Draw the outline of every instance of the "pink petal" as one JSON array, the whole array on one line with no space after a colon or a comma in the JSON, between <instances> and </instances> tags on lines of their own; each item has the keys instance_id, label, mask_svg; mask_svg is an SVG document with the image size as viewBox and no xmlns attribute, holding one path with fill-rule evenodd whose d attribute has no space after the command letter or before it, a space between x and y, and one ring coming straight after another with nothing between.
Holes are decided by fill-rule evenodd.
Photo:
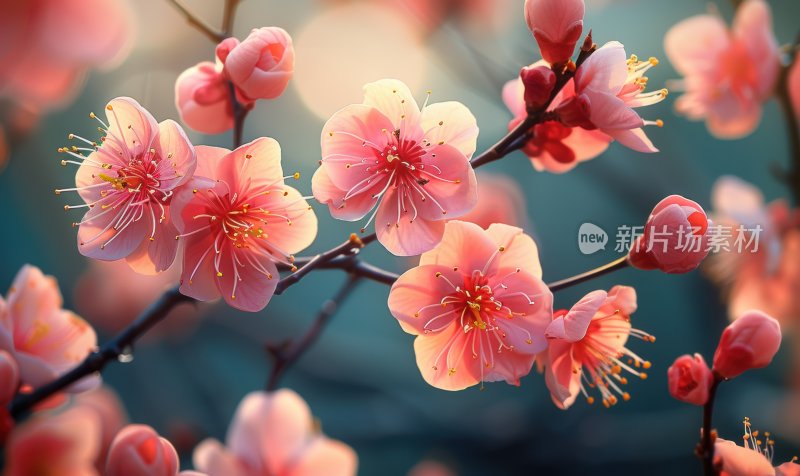
<instances>
[{"instance_id":1,"label":"pink petal","mask_svg":"<svg viewBox=\"0 0 800 476\"><path fill-rule=\"evenodd\" d=\"M353 449L343 443L329 439L323 436L318 436L308 443L300 455L296 456L297 460L282 476L315 476L323 474L327 476L355 476L357 471L358 459Z\"/></svg>"},{"instance_id":2,"label":"pink petal","mask_svg":"<svg viewBox=\"0 0 800 476\"><path fill-rule=\"evenodd\" d=\"M475 224L455 220L447 222L445 226L441 245L421 256L419 265L438 264L450 267L458 267L463 273L470 273L475 270L483 270L490 258L496 255L498 248L491 238L479 227Z\"/></svg>"},{"instance_id":3,"label":"pink petal","mask_svg":"<svg viewBox=\"0 0 800 476\"><path fill-rule=\"evenodd\" d=\"M149 239L144 239L139 247L126 257L126 262L138 273L148 275L154 275L166 270L171 266L175 259L178 248L178 241L176 237L179 233L171 219L170 212L172 211L168 208L163 222L159 223L159 219L156 219L156 231L151 242Z\"/></svg>"},{"instance_id":4,"label":"pink petal","mask_svg":"<svg viewBox=\"0 0 800 476\"><path fill-rule=\"evenodd\" d=\"M760 103L754 100L745 100L730 94L720 97L708 106L706 123L709 130L715 137L726 139L737 139L748 135L756 129L761 119L762 111Z\"/></svg>"},{"instance_id":5,"label":"pink petal","mask_svg":"<svg viewBox=\"0 0 800 476\"><path fill-rule=\"evenodd\" d=\"M561 409L567 409L573 404L580 392L580 385L581 373L573 371L580 368L578 363L573 360L572 353L572 344L561 341L555 341L550 344L548 362L545 373L545 382L547 387L550 391L554 403Z\"/></svg>"},{"instance_id":6,"label":"pink petal","mask_svg":"<svg viewBox=\"0 0 800 476\"><path fill-rule=\"evenodd\" d=\"M266 241L268 247L274 248L281 253L293 254L303 250L313 243L317 235L318 223L316 216L300 192L293 188L285 186L280 190L264 197L267 209L286 216L291 220L290 224L277 223L273 225ZM253 200L254 206L260 202Z\"/></svg>"},{"instance_id":7,"label":"pink petal","mask_svg":"<svg viewBox=\"0 0 800 476\"><path fill-rule=\"evenodd\" d=\"M361 219L374 208L378 201L378 197L369 192L356 194L345 200L344 199L348 190L343 190L335 186L328 174L328 167L320 166L314 174L312 180L312 188L315 199L324 204L328 205L330 213L335 218L348 221L356 221Z\"/></svg>"},{"instance_id":8,"label":"pink petal","mask_svg":"<svg viewBox=\"0 0 800 476\"><path fill-rule=\"evenodd\" d=\"M197 162L194 148L181 127L172 120L166 120L159 124L157 139L155 144L161 160L158 164L156 172L160 183L159 189L171 190L187 182L195 172Z\"/></svg>"},{"instance_id":9,"label":"pink petal","mask_svg":"<svg viewBox=\"0 0 800 476\"><path fill-rule=\"evenodd\" d=\"M221 247L219 269L223 276L215 276L217 286L223 299L232 307L243 311L256 312L264 309L270 300L280 279L279 273L275 264L270 255L262 250L237 249L231 244L226 242ZM265 275L262 271L251 264L251 260L259 264L259 268L266 270L270 275ZM238 267L233 263L242 263Z\"/></svg>"},{"instance_id":10,"label":"pink petal","mask_svg":"<svg viewBox=\"0 0 800 476\"><path fill-rule=\"evenodd\" d=\"M195 172L195 177L204 177L209 178L217 176L217 170L224 157L228 155L231 151L225 148L201 145L195 148L197 159L197 166Z\"/></svg>"},{"instance_id":11,"label":"pink petal","mask_svg":"<svg viewBox=\"0 0 800 476\"><path fill-rule=\"evenodd\" d=\"M633 150L644 153L654 153L659 151L652 143L641 127L636 129L626 130L604 130L608 135L621 144Z\"/></svg>"},{"instance_id":12,"label":"pink petal","mask_svg":"<svg viewBox=\"0 0 800 476\"><path fill-rule=\"evenodd\" d=\"M492 287L498 286L502 282L508 289L501 288L496 291L495 296L503 305L512 309L516 312L524 312L523 316L518 316L498 318L496 322L506 335L505 343L514 347L514 351L525 354L536 354L546 349L548 344L545 338L545 331L552 318L553 296L545 284L538 278L524 271L518 272L504 273L501 269L500 278L494 277L489 281Z\"/></svg>"},{"instance_id":13,"label":"pink petal","mask_svg":"<svg viewBox=\"0 0 800 476\"><path fill-rule=\"evenodd\" d=\"M511 385L520 386L520 379L530 373L536 358L535 355L520 353L515 350L513 351L506 351L502 358L495 358L494 364L484 368L483 382L489 382L504 381Z\"/></svg>"},{"instance_id":14,"label":"pink petal","mask_svg":"<svg viewBox=\"0 0 800 476\"><path fill-rule=\"evenodd\" d=\"M481 370L482 365L479 360L472 357L471 344L474 333L465 334L456 321L451 326L439 333L426 335L419 335L414 342L417 364L426 382L433 386L443 390L458 391L474 385L480 382Z\"/></svg>"},{"instance_id":15,"label":"pink petal","mask_svg":"<svg viewBox=\"0 0 800 476\"><path fill-rule=\"evenodd\" d=\"M773 30L771 9L764 0L749 0L742 3L741 7L737 11L733 23L733 34L744 42L754 66L759 72L755 85L758 89L760 99L766 99L772 91L780 69L780 50Z\"/></svg>"},{"instance_id":16,"label":"pink petal","mask_svg":"<svg viewBox=\"0 0 800 476\"><path fill-rule=\"evenodd\" d=\"M111 100L106 107L106 114L109 126L106 144L114 144L116 149L120 149L123 145L126 150L122 150L125 160L129 160L148 150L152 147L158 129L158 125L152 115L135 100L127 97L121 97ZM124 141L121 145L114 138Z\"/></svg>"},{"instance_id":17,"label":"pink petal","mask_svg":"<svg viewBox=\"0 0 800 476\"><path fill-rule=\"evenodd\" d=\"M691 17L676 24L667 32L664 42L664 48L669 59L677 71L683 75L704 74L709 73L713 68L717 58L729 45L730 41L728 31L726 26L720 17L716 15L705 14Z\"/></svg>"},{"instance_id":18,"label":"pink petal","mask_svg":"<svg viewBox=\"0 0 800 476\"><path fill-rule=\"evenodd\" d=\"M420 126L420 109L409 89L403 82L393 79L385 79L364 85L364 104L376 108L391 121L392 126L390 130L401 130L403 137L414 139L420 138L423 132Z\"/></svg>"},{"instance_id":19,"label":"pink petal","mask_svg":"<svg viewBox=\"0 0 800 476\"><path fill-rule=\"evenodd\" d=\"M215 236L206 236L198 237L194 236L186 239L184 254L183 269L181 277L180 292L185 295L201 301L210 301L220 297L220 292L216 283L216 270L213 263L215 253L213 248Z\"/></svg>"},{"instance_id":20,"label":"pink petal","mask_svg":"<svg viewBox=\"0 0 800 476\"><path fill-rule=\"evenodd\" d=\"M770 461L762 455L754 450L736 445L734 442L721 439L716 439L715 448L715 458L721 458L724 472L730 476L772 475L775 473Z\"/></svg>"},{"instance_id":21,"label":"pink petal","mask_svg":"<svg viewBox=\"0 0 800 476\"><path fill-rule=\"evenodd\" d=\"M229 88L222 74L216 71L213 62L202 62L182 72L176 81L175 90L176 105L182 121L189 127L199 132L210 134L217 134L230 130L233 126L233 111Z\"/></svg>"},{"instance_id":22,"label":"pink petal","mask_svg":"<svg viewBox=\"0 0 800 476\"><path fill-rule=\"evenodd\" d=\"M273 138L261 137L236 149L225 158L219 159L222 165L218 167L217 178L227 182L234 188L238 188L235 184L241 185L250 182L253 189L270 187L283 182L284 174L281 163L281 151L279 143Z\"/></svg>"},{"instance_id":23,"label":"pink petal","mask_svg":"<svg viewBox=\"0 0 800 476\"><path fill-rule=\"evenodd\" d=\"M384 195L378 208L375 220L375 227L378 240L388 251L397 256L416 256L431 250L442 240L445 228L445 220L431 221L420 217L412 221L411 216L407 214L401 219L399 212L399 200L397 190L390 189Z\"/></svg>"},{"instance_id":24,"label":"pink petal","mask_svg":"<svg viewBox=\"0 0 800 476\"><path fill-rule=\"evenodd\" d=\"M444 143L458 150L469 159L474 154L477 145L478 129L476 118L466 106L459 102L451 101L449 102L436 103L426 106L421 113L421 126L425 133L424 137L432 144Z\"/></svg>"},{"instance_id":25,"label":"pink petal","mask_svg":"<svg viewBox=\"0 0 800 476\"><path fill-rule=\"evenodd\" d=\"M520 78L518 77L507 82L504 86L502 93L503 102L515 118L524 118L526 115L526 110L524 98L524 86Z\"/></svg>"},{"instance_id":26,"label":"pink petal","mask_svg":"<svg viewBox=\"0 0 800 476\"><path fill-rule=\"evenodd\" d=\"M639 115L620 98L611 94L592 94L590 102L590 120L597 128L602 130L615 129L626 130L640 128L644 126L644 121Z\"/></svg>"},{"instance_id":27,"label":"pink petal","mask_svg":"<svg viewBox=\"0 0 800 476\"><path fill-rule=\"evenodd\" d=\"M133 197L126 191L115 191L108 194L108 200L102 204L115 204L112 211L102 208L99 203L89 210L84 217L77 233L78 250L82 255L92 258L112 261L127 257L137 249L150 235L152 222L159 219L153 217L150 207L144 207L142 218L131 222L123 217L124 211L129 203L133 201ZM120 227L119 232L114 229L119 218L123 218L122 224L129 222L124 228ZM126 212L128 217L137 212Z\"/></svg>"},{"instance_id":28,"label":"pink petal","mask_svg":"<svg viewBox=\"0 0 800 476\"><path fill-rule=\"evenodd\" d=\"M452 307L430 306L438 303L446 296L454 292L453 287L447 282L458 283L463 281L463 275L449 267L441 265L422 265L411 269L403 274L393 285L389 294L388 303L389 310L398 321L403 330L411 334L426 334L425 328L427 323L435 318L430 328L434 329L439 328L458 317ZM437 278L437 273L441 273L443 277Z\"/></svg>"},{"instance_id":29,"label":"pink petal","mask_svg":"<svg viewBox=\"0 0 800 476\"><path fill-rule=\"evenodd\" d=\"M208 439L201 442L195 449L193 455L193 463L196 468L210 476L249 476L247 469L242 466L238 458L224 447L218 440Z\"/></svg>"},{"instance_id":30,"label":"pink petal","mask_svg":"<svg viewBox=\"0 0 800 476\"><path fill-rule=\"evenodd\" d=\"M629 286L616 285L609 290L608 295L608 301L615 309L619 309L622 313L629 316L635 312L637 308L637 297L635 289Z\"/></svg>"},{"instance_id":31,"label":"pink petal","mask_svg":"<svg viewBox=\"0 0 800 476\"><path fill-rule=\"evenodd\" d=\"M601 290L597 290L588 294L572 307L566 315L554 319L547 327L545 334L547 338L564 340L568 342L577 342L584 338L588 329L590 323L602 304L606 301L607 293Z\"/></svg>"},{"instance_id":32,"label":"pink petal","mask_svg":"<svg viewBox=\"0 0 800 476\"><path fill-rule=\"evenodd\" d=\"M0 403L4 405L10 402L16 393L19 385L19 367L11 354L4 350L0 350Z\"/></svg>"},{"instance_id":33,"label":"pink petal","mask_svg":"<svg viewBox=\"0 0 800 476\"><path fill-rule=\"evenodd\" d=\"M543 275L538 255L538 247L531 237L524 233L522 229L508 225L496 223L489 226L487 233L495 243L498 249L503 246L504 250L498 254L491 268L493 273L504 274L496 270L505 270L512 271L517 267L539 279Z\"/></svg>"},{"instance_id":34,"label":"pink petal","mask_svg":"<svg viewBox=\"0 0 800 476\"><path fill-rule=\"evenodd\" d=\"M595 51L578 69L575 75L576 91L580 93L586 89L590 89L598 92L616 95L625 83L628 77L627 64L627 58L623 44L612 40Z\"/></svg>"},{"instance_id":35,"label":"pink petal","mask_svg":"<svg viewBox=\"0 0 800 476\"><path fill-rule=\"evenodd\" d=\"M474 170L466 157L460 151L449 145L437 145L432 147L422 159L424 164L431 175L427 176L423 174L421 177L431 177L429 181L423 185L418 185L433 198L427 198L424 202L419 198L420 194L414 191L410 192L421 217L431 220L440 220L446 218L456 218L470 211L475 205L477 201L477 182Z\"/></svg>"}]
</instances>

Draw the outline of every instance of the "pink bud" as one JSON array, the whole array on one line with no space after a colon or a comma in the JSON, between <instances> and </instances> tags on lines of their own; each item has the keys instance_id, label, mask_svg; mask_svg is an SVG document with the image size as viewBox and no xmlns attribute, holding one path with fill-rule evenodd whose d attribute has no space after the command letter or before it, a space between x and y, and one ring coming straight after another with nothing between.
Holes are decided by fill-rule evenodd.
<instances>
[{"instance_id":1,"label":"pink bud","mask_svg":"<svg viewBox=\"0 0 800 476\"><path fill-rule=\"evenodd\" d=\"M178 78L176 84L176 105L182 120L187 126L199 132L210 134L216 134L224 132L233 127L233 109L228 82L221 73L217 71L213 63L203 62L183 72Z\"/></svg>"},{"instance_id":2,"label":"pink bud","mask_svg":"<svg viewBox=\"0 0 800 476\"><path fill-rule=\"evenodd\" d=\"M0 350L0 406L4 406L12 400L19 387L19 370L16 362L12 356L5 350Z\"/></svg>"},{"instance_id":3,"label":"pink bud","mask_svg":"<svg viewBox=\"0 0 800 476\"><path fill-rule=\"evenodd\" d=\"M294 52L291 38L285 30L277 27L266 27L254 29L246 39L230 51L224 62L225 72L244 97L252 100L259 99L272 99L278 97L285 89L293 73L294 65Z\"/></svg>"},{"instance_id":4,"label":"pink bud","mask_svg":"<svg viewBox=\"0 0 800 476\"><path fill-rule=\"evenodd\" d=\"M694 354L694 356L684 355L676 359L672 366L668 370L668 381L669 391L672 396L677 399L684 402L696 405L703 405L707 402L709 394L709 389L713 382L713 375L711 371L700 354Z\"/></svg>"},{"instance_id":5,"label":"pink bud","mask_svg":"<svg viewBox=\"0 0 800 476\"><path fill-rule=\"evenodd\" d=\"M780 347L781 339L781 329L777 320L760 311L754 310L745 313L728 326L723 333L714 356L713 365L713 370L728 379L735 377L749 369L762 368L770 363Z\"/></svg>"},{"instance_id":6,"label":"pink bud","mask_svg":"<svg viewBox=\"0 0 800 476\"><path fill-rule=\"evenodd\" d=\"M582 31L585 6L583 0L525 0L525 15L526 21L539 46L542 57L551 64L562 63L570 59L574 51L575 46L581 35Z\"/></svg>"},{"instance_id":7,"label":"pink bud","mask_svg":"<svg viewBox=\"0 0 800 476\"><path fill-rule=\"evenodd\" d=\"M174 476L178 473L179 464L177 454L173 446L165 439L160 437L151 427L144 425L129 425L121 430L115 438L109 450L105 475L110 476Z\"/></svg>"},{"instance_id":8,"label":"pink bud","mask_svg":"<svg viewBox=\"0 0 800 476\"><path fill-rule=\"evenodd\" d=\"M215 49L215 53L218 60L219 61L224 64L231 51L240 44L239 40L233 37L229 37L220 42Z\"/></svg>"},{"instance_id":9,"label":"pink bud","mask_svg":"<svg viewBox=\"0 0 800 476\"><path fill-rule=\"evenodd\" d=\"M520 77L524 86L524 97L527 110L535 110L547 105L556 82L555 74L549 67L543 66L526 66L521 69Z\"/></svg>"},{"instance_id":10,"label":"pink bud","mask_svg":"<svg viewBox=\"0 0 800 476\"><path fill-rule=\"evenodd\" d=\"M708 231L711 223L702 207L695 202L678 195L671 195L657 204L650 215L644 228L644 233L634 243L630 250L628 258L629 264L637 268L646 270L657 269L667 273L685 273L696 268L708 254Z\"/></svg>"}]
</instances>

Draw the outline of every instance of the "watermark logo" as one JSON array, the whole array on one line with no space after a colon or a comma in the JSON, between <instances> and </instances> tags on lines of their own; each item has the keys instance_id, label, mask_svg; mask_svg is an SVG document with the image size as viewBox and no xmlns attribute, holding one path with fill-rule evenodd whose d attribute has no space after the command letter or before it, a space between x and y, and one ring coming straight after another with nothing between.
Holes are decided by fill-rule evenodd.
<instances>
[{"instance_id":1,"label":"watermark logo","mask_svg":"<svg viewBox=\"0 0 800 476\"><path fill-rule=\"evenodd\" d=\"M588 255L595 253L600 250L604 250L608 241L608 235L602 228L592 223L586 222L581 225L578 232L578 246L581 253Z\"/></svg>"}]
</instances>

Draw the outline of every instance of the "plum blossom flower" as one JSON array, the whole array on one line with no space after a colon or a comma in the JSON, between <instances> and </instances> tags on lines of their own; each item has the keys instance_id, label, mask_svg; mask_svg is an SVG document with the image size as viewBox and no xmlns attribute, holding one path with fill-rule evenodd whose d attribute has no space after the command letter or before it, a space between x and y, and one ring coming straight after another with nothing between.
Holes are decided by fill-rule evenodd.
<instances>
[{"instance_id":1,"label":"plum blossom flower","mask_svg":"<svg viewBox=\"0 0 800 476\"><path fill-rule=\"evenodd\" d=\"M770 97L776 84L780 68L780 51L772 29L771 11L768 3L762 0L747 0L738 7L731 30L718 15L708 14L693 16L675 25L668 32L664 40L666 54L678 72L685 77L679 87L686 92L676 102L677 111L693 120L705 120L709 131L716 137L727 139L739 138L750 134L757 126L760 120L762 103Z\"/></svg>"},{"instance_id":2,"label":"plum blossom flower","mask_svg":"<svg viewBox=\"0 0 800 476\"><path fill-rule=\"evenodd\" d=\"M800 52L794 56L793 64L789 72L788 81L788 86L790 98L796 115L800 115L800 59Z\"/></svg>"},{"instance_id":3,"label":"plum blossom flower","mask_svg":"<svg viewBox=\"0 0 800 476\"><path fill-rule=\"evenodd\" d=\"M419 265L403 274L391 288L388 301L389 309L404 331L417 336L414 343L417 364L426 382L443 390L461 390L479 383L503 380L512 385L519 385L519 379L530 372L537 354L548 346L543 333L552 316L552 294L541 279L541 268L535 242L519 228L501 224L492 224L486 231L474 224L456 220L446 223L443 240L437 247L421 256Z\"/></svg>"},{"instance_id":4,"label":"plum blossom flower","mask_svg":"<svg viewBox=\"0 0 800 476\"><path fill-rule=\"evenodd\" d=\"M176 82L175 92L176 106L182 121L192 129L205 134L217 134L232 129L234 124L233 107L229 84L221 70L221 65L217 66L213 63L206 61L198 64L182 72Z\"/></svg>"},{"instance_id":5,"label":"plum blossom flower","mask_svg":"<svg viewBox=\"0 0 800 476\"><path fill-rule=\"evenodd\" d=\"M644 75L649 69L658 64L658 60L652 57L645 61L640 61L636 55L627 58L624 47L620 42L612 41L599 48L578 67L574 77L575 89L574 95L558 107L555 111L566 125L579 126L592 130L596 129L608 135L621 144L638 152L651 153L658 151L644 132L642 128L649 125L664 126L661 120L652 121L643 119L634 109L660 103L667 95L667 90L663 89L645 93L647 79Z\"/></svg>"},{"instance_id":6,"label":"plum blossom flower","mask_svg":"<svg viewBox=\"0 0 800 476\"><path fill-rule=\"evenodd\" d=\"M180 292L201 301L216 299L221 295L228 304L237 309L254 312L263 309L271 298L279 279L276 262L291 266L294 253L301 251L313 242L317 231L317 219L304 197L295 189L285 185L284 180L291 177L299 178L299 173L285 178L281 165L280 145L273 138L259 138L232 151L214 147L198 146L198 168L196 177L173 197L181 212L175 219L183 233L178 237L185 240Z\"/></svg>"},{"instance_id":7,"label":"plum blossom flower","mask_svg":"<svg viewBox=\"0 0 800 476\"><path fill-rule=\"evenodd\" d=\"M703 405L707 402L709 394L709 389L713 381L713 375L711 371L700 354L695 354L692 356L687 354L677 358L673 364L668 370L668 382L670 394L678 400L696 405Z\"/></svg>"},{"instance_id":8,"label":"plum blossom flower","mask_svg":"<svg viewBox=\"0 0 800 476\"><path fill-rule=\"evenodd\" d=\"M630 317L637 307L635 289L625 286L616 286L607 292L600 290L589 293L570 309L555 312L553 321L547 326L545 333L549 343L545 368L545 380L554 402L560 409L568 409L581 392L590 404L594 402L594 397L588 394L587 387L597 389L601 395L604 406L608 407L616 404L619 396L626 401L630 399L630 394L621 387L627 383L627 378L622 375L623 370L645 380L647 374L640 369L648 369L651 365L649 361L645 361L626 347L629 337L636 337L648 342L655 342L655 336L631 327Z\"/></svg>"},{"instance_id":9,"label":"plum blossom flower","mask_svg":"<svg viewBox=\"0 0 800 476\"><path fill-rule=\"evenodd\" d=\"M516 181L504 175L497 175L485 173L478 173L478 198L476 206L469 212L459 218L459 220L474 223L484 229L495 223L502 223L522 227L527 221L526 202L524 194Z\"/></svg>"},{"instance_id":10,"label":"plum blossom flower","mask_svg":"<svg viewBox=\"0 0 800 476\"><path fill-rule=\"evenodd\" d=\"M63 147L58 151L71 155L75 160L62 160L62 164L72 163L78 165L75 188L55 190L57 194L67 191L77 191L86 204L74 206L67 205L64 209L81 208L88 209L78 227L78 249L84 256L109 261L123 259L139 273L154 274L168 268L174 260L177 250L171 205L174 193L191 178L196 166L195 150L179 125L170 119L159 123L133 99L122 97L111 100L106 107L107 124L92 114L102 125L101 131L106 134L99 145L73 134L69 137L85 142L89 147Z\"/></svg>"},{"instance_id":11,"label":"plum blossom flower","mask_svg":"<svg viewBox=\"0 0 800 476\"><path fill-rule=\"evenodd\" d=\"M44 275L37 267L25 265L18 273L4 301L0 297L0 349L8 352L19 365L19 377L22 384L38 387L54 379L79 363L96 347L97 341L95 332L83 319L71 312L62 309L62 297L54 277ZM72 393L89 389L98 383L98 377L89 377L68 388Z\"/></svg>"},{"instance_id":12,"label":"plum blossom flower","mask_svg":"<svg viewBox=\"0 0 800 476\"><path fill-rule=\"evenodd\" d=\"M50 108L64 105L72 100L82 85L88 70L95 67L111 66L119 61L128 53L133 31L132 16L126 0L31 0L22 2L4 2L3 14L0 20L0 96L37 108Z\"/></svg>"},{"instance_id":13,"label":"plum blossom flower","mask_svg":"<svg viewBox=\"0 0 800 476\"><path fill-rule=\"evenodd\" d=\"M246 396L239 405L227 434L226 446L213 439L204 440L195 450L193 459L195 467L211 476L256 476L261 475L282 476L355 476L358 462L355 452L346 444L328 438L315 429L309 407L303 399L293 391L284 389L273 393L254 392Z\"/></svg>"},{"instance_id":14,"label":"plum blossom flower","mask_svg":"<svg viewBox=\"0 0 800 476\"><path fill-rule=\"evenodd\" d=\"M114 438L127 422L127 415L118 395L110 388L103 385L95 389L79 394L74 398L72 408L88 409L96 415L100 425L98 456L95 463L97 470L102 473L108 452Z\"/></svg>"},{"instance_id":15,"label":"plum blossom flower","mask_svg":"<svg viewBox=\"0 0 800 476\"><path fill-rule=\"evenodd\" d=\"M778 321L760 311L754 310L746 313L737 319L724 330L714 356L713 363L713 370L720 375L728 379L733 378L748 370L766 367L772 360L779 349L781 341L781 330Z\"/></svg>"},{"instance_id":16,"label":"plum blossom flower","mask_svg":"<svg viewBox=\"0 0 800 476\"><path fill-rule=\"evenodd\" d=\"M260 99L273 99L281 95L287 86L294 70L294 50L291 37L286 31L278 27L262 27L251 31L247 38L240 43L235 37L224 40L217 48L217 56L224 65L223 73L235 85L237 92L244 100L239 102L245 103Z\"/></svg>"},{"instance_id":17,"label":"plum blossom flower","mask_svg":"<svg viewBox=\"0 0 800 476\"><path fill-rule=\"evenodd\" d=\"M769 432L760 435L758 431L752 430L749 418L745 418L743 422L744 426L743 446L739 446L732 442L718 437L714 445L715 465L721 467L721 476L800 476L800 466L797 462L797 457L793 457L791 461L782 464L776 467L772 466L775 452L774 443Z\"/></svg>"},{"instance_id":18,"label":"plum blossom flower","mask_svg":"<svg viewBox=\"0 0 800 476\"><path fill-rule=\"evenodd\" d=\"M696 268L708 254L709 250L707 243L711 223L702 207L695 202L678 195L672 195L665 198L655 206L644 227L644 234L638 237L629 250L628 263L637 268L645 270L658 269L666 273L686 273Z\"/></svg>"},{"instance_id":19,"label":"plum blossom flower","mask_svg":"<svg viewBox=\"0 0 800 476\"><path fill-rule=\"evenodd\" d=\"M117 434L110 447L104 474L106 476L202 476L199 472L187 471L178 473L179 467L178 455L171 443L157 434L153 428L145 425L128 425Z\"/></svg>"},{"instance_id":20,"label":"plum blossom flower","mask_svg":"<svg viewBox=\"0 0 800 476\"><path fill-rule=\"evenodd\" d=\"M539 171L548 171L554 173L563 173L572 169L580 163L596 157L606 150L613 138L597 129L588 130L577 126L571 127L555 120L548 120L532 126L529 138L522 150L530 159L535 169ZM507 82L503 90L503 101L514 116L508 125L510 131L516 128L527 116L524 85L521 77ZM556 96L549 107L549 112L554 110L575 95L574 81L570 80ZM530 66L531 69L546 64L543 60Z\"/></svg>"},{"instance_id":21,"label":"plum blossom flower","mask_svg":"<svg viewBox=\"0 0 800 476\"><path fill-rule=\"evenodd\" d=\"M421 111L406 85L397 80L386 79L366 85L364 103L351 105L339 111L325 124L322 134L322 162L312 181L314 198L328 205L334 218L351 221L360 220L375 208L362 231L374 220L378 239L391 253L400 256L418 255L433 248L442 238L445 220L462 216L474 207L477 199L477 187L475 175L469 161L476 148L478 130L474 116L462 103L452 102L424 105Z\"/></svg>"},{"instance_id":22,"label":"plum blossom flower","mask_svg":"<svg viewBox=\"0 0 800 476\"><path fill-rule=\"evenodd\" d=\"M584 0L526 0L524 6L525 18L529 28L537 42L543 59L552 64L564 63L570 60L577 42L580 38L583 28L583 19L585 11Z\"/></svg>"}]
</instances>

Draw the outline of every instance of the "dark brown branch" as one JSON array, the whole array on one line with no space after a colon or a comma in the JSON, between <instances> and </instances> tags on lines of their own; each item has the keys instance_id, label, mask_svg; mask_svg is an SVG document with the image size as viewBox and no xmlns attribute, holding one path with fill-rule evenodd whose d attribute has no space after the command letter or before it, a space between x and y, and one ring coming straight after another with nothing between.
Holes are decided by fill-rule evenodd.
<instances>
[{"instance_id":1,"label":"dark brown branch","mask_svg":"<svg viewBox=\"0 0 800 476\"><path fill-rule=\"evenodd\" d=\"M703 408L703 424L701 436L701 441L698 448L698 455L701 459L703 463L704 473L705 476L718 476L719 472L714 464L714 444L716 437L712 428L713 409L718 386L723 380L715 371L714 376L714 380L709 390L708 400Z\"/></svg>"},{"instance_id":2,"label":"dark brown branch","mask_svg":"<svg viewBox=\"0 0 800 476\"><path fill-rule=\"evenodd\" d=\"M171 3L181 12L188 22L192 26L209 38L212 42L217 43L225 39L227 35L223 32L217 30L204 21L193 14L183 2L182 0L167 0Z\"/></svg>"},{"instance_id":3,"label":"dark brown branch","mask_svg":"<svg viewBox=\"0 0 800 476\"><path fill-rule=\"evenodd\" d=\"M796 111L790 94L789 85L789 75L795 63L796 56L792 52L792 59L788 64L783 66L781 71L776 89L776 97L782 109L787 129L787 134L789 139L791 163L788 172L785 177L792 194L795 205L800 205L800 123L798 120L798 111ZM793 51L800 43L800 37L793 45Z\"/></svg>"},{"instance_id":4,"label":"dark brown branch","mask_svg":"<svg viewBox=\"0 0 800 476\"><path fill-rule=\"evenodd\" d=\"M222 25L223 35L226 37L232 36L233 24L235 16L236 10L240 1L241 0L226 0L224 9L223 14L223 18Z\"/></svg>"},{"instance_id":5,"label":"dark brown branch","mask_svg":"<svg viewBox=\"0 0 800 476\"><path fill-rule=\"evenodd\" d=\"M551 291L553 292L579 284L604 275L617 270L622 269L628 266L627 256L624 256L607 264L586 272L579 274L575 276L551 283L547 284Z\"/></svg>"}]
</instances>

